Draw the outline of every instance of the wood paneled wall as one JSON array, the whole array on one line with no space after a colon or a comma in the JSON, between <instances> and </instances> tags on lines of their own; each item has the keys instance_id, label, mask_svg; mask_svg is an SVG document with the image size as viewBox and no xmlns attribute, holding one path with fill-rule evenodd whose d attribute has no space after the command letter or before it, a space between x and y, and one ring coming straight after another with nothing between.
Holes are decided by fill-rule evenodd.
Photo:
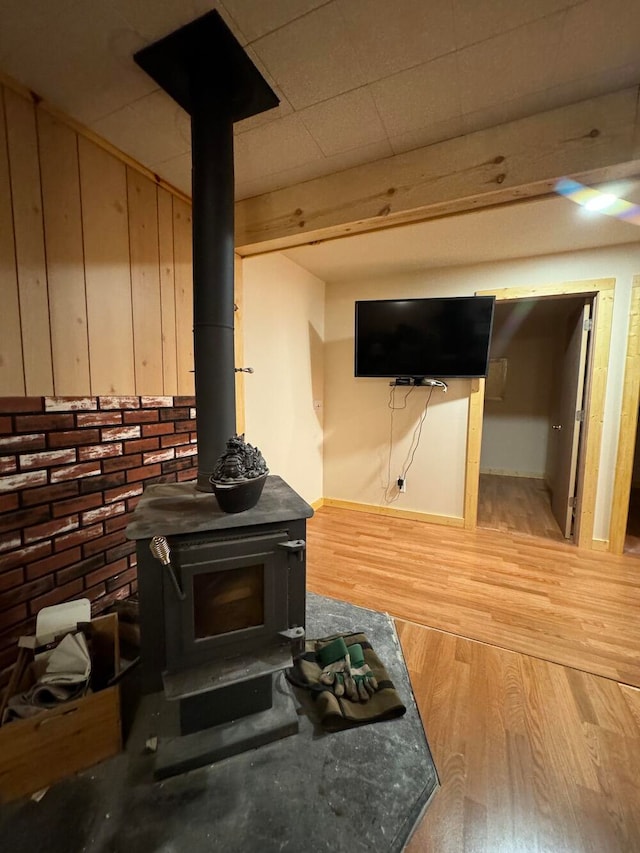
<instances>
[{"instance_id":1,"label":"wood paneled wall","mask_svg":"<svg viewBox=\"0 0 640 853\"><path fill-rule=\"evenodd\" d=\"M151 395L193 395L191 206L25 97L7 87L0 87L0 303L2 310L0 341L0 396Z\"/></svg>"}]
</instances>

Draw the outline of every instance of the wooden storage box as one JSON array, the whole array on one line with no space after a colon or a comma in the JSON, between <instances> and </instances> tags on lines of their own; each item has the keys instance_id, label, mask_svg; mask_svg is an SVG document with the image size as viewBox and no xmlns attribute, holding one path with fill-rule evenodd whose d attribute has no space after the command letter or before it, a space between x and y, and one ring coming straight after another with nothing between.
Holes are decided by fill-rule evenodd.
<instances>
[{"instance_id":1,"label":"wooden storage box","mask_svg":"<svg viewBox=\"0 0 640 853\"><path fill-rule=\"evenodd\" d=\"M122 748L119 687L115 685L63 704L52 710L45 710L30 719L11 721L0 728L0 803L5 803L44 788L74 773L88 768L100 761L117 754ZM112 614L92 620L91 627L93 672L98 668L104 676L117 673L119 669L118 628L117 616ZM33 671L28 671L19 686L19 690L27 689L34 680Z\"/></svg>"}]
</instances>

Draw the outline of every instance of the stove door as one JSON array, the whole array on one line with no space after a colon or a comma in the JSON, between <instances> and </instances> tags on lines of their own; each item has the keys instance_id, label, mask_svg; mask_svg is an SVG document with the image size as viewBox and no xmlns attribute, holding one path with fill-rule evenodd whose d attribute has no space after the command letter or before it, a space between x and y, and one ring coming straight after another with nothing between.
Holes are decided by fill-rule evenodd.
<instances>
[{"instance_id":1,"label":"stove door","mask_svg":"<svg viewBox=\"0 0 640 853\"><path fill-rule=\"evenodd\" d=\"M163 593L165 612L167 670L174 671L227 656L239 655L283 641L278 632L288 628L288 558L286 550L278 546L289 541L288 531L284 530L259 535L217 538L194 538L172 544L172 562L185 595L182 602L165 572Z\"/></svg>"}]
</instances>

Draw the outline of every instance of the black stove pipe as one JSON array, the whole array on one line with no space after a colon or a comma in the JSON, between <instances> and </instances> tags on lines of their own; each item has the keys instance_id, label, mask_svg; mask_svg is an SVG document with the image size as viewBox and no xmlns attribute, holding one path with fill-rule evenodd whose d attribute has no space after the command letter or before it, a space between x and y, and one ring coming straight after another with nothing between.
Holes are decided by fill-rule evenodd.
<instances>
[{"instance_id":1,"label":"black stove pipe","mask_svg":"<svg viewBox=\"0 0 640 853\"><path fill-rule=\"evenodd\" d=\"M192 145L193 252L194 294L194 356L198 451L198 490L212 491L209 479L218 458L224 452L227 441L235 432L234 307L234 188L233 123L277 106L278 99L217 12L213 10L137 53L133 59L191 116Z\"/></svg>"},{"instance_id":2,"label":"black stove pipe","mask_svg":"<svg viewBox=\"0 0 640 853\"><path fill-rule=\"evenodd\" d=\"M219 98L216 110L211 109L211 88L206 77L197 75L192 88L192 192L193 214L194 339L195 394L197 403L198 490L212 491L208 481L217 460L225 449L227 439L236 432L234 352L234 189L233 122L223 96Z\"/></svg>"}]
</instances>

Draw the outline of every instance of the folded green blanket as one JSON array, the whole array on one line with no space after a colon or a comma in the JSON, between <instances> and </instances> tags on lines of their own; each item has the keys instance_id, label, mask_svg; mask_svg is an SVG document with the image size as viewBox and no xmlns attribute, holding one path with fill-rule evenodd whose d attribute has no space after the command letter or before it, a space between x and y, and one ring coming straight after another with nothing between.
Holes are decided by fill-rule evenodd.
<instances>
[{"instance_id":1,"label":"folded green blanket","mask_svg":"<svg viewBox=\"0 0 640 853\"><path fill-rule=\"evenodd\" d=\"M364 633L356 632L348 634L338 634L316 640L306 641L305 652L294 660L294 665L287 673L288 680L296 686L304 688L312 694L322 727L328 731L337 731L364 724L395 718L403 715L406 710L384 666L376 654ZM343 637L347 647L356 644L361 645L366 663L371 669L380 688L365 702L349 700L346 696L336 697L330 688L320 683L322 666L318 660L318 654L322 648L339 638Z\"/></svg>"}]
</instances>

